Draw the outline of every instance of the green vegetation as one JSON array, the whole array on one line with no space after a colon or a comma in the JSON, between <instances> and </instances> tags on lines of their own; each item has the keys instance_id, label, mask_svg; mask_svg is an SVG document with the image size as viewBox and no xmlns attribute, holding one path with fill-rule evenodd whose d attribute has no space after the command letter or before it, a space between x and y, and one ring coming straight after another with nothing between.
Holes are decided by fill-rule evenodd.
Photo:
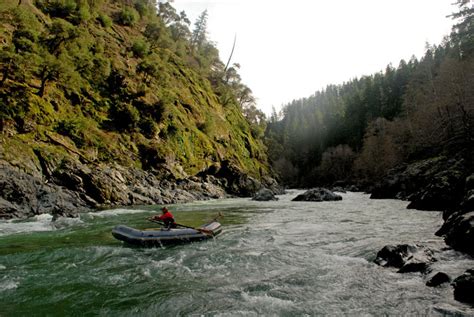
<instances>
[{"instance_id":1,"label":"green vegetation","mask_svg":"<svg viewBox=\"0 0 474 317\"><path fill-rule=\"evenodd\" d=\"M371 182L378 180L387 170L403 162L446 154L453 156L458 154L467 156L467 161L472 163L474 120L474 28L473 17L474 10L466 0L457 0L459 11L451 16L457 19L452 34L439 45L427 46L425 55L418 61L414 56L407 62L402 60L396 68L389 64L384 72L352 80L341 85L331 85L309 97L294 101L284 107L279 115L274 113L270 119L266 133L266 140L271 161L275 169L286 183L299 186L331 183L338 180L356 179Z\"/></svg>"},{"instance_id":2,"label":"green vegetation","mask_svg":"<svg viewBox=\"0 0 474 317\"><path fill-rule=\"evenodd\" d=\"M4 137L2 141L2 158L9 160L17 153L29 153L19 161L25 162L35 161L34 154L27 149L36 148L58 161L79 158L88 162L109 164L113 162L127 166L137 166L147 169L168 168L177 178L193 175L223 160L229 160L244 172L256 177L261 177L268 173L263 136L264 122L262 113L255 109L255 102L248 87L242 84L235 65L227 69L218 57L218 51L206 36L206 12L198 19L194 32L189 29L190 22L184 13L177 13L169 3L150 0L117 1L67 0L36 0L24 1L0 0L0 129ZM24 168L33 169L30 164L20 164Z\"/></svg>"}]
</instances>

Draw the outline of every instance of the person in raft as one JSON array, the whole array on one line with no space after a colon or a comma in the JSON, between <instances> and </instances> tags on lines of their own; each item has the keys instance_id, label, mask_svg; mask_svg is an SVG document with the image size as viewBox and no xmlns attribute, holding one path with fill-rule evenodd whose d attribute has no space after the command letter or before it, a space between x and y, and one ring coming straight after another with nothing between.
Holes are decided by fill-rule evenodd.
<instances>
[{"instance_id":1,"label":"person in raft","mask_svg":"<svg viewBox=\"0 0 474 317\"><path fill-rule=\"evenodd\" d=\"M169 210L165 207L163 207L162 210L162 216L156 215L151 218L154 220L161 221L163 222L166 229L168 230L171 228L176 228L177 226L173 216Z\"/></svg>"}]
</instances>

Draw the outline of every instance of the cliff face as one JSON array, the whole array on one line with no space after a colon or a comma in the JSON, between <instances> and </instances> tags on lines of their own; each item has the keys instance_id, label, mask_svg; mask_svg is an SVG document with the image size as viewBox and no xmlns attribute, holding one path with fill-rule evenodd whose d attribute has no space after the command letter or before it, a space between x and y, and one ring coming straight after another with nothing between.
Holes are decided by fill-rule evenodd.
<instances>
[{"instance_id":1,"label":"cliff face","mask_svg":"<svg viewBox=\"0 0 474 317\"><path fill-rule=\"evenodd\" d=\"M264 183L276 185L270 177L264 146L242 113L239 91L243 85L237 79L230 79L212 44L204 40L195 41L187 26L189 22L183 14L177 14L171 6L161 4L158 10L154 1L1 1L0 54L0 162L2 177L0 184L0 216L15 216L65 209L72 212L77 208L89 208L104 204L165 203L224 195L216 188L224 188L234 194L247 194L256 190ZM191 186L197 195L176 194L178 189L192 193ZM40 203L46 194L48 203Z\"/></svg>"}]
</instances>

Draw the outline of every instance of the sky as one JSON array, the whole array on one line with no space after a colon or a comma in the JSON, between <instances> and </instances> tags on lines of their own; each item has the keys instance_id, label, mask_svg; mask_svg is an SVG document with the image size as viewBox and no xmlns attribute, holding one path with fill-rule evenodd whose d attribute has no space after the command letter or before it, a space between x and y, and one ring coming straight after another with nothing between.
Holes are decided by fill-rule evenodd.
<instances>
[{"instance_id":1,"label":"sky","mask_svg":"<svg viewBox=\"0 0 474 317\"><path fill-rule=\"evenodd\" d=\"M457 10L452 0L270 0L174 0L172 4L179 11L184 10L192 22L191 30L196 19L204 10L208 9L208 38L215 43L220 52L221 60L226 63L231 51L234 38L236 34L236 45L231 63L239 63L242 80L252 91L257 100L257 107L267 114L271 113L273 106L278 111L286 104L293 100L308 97L329 84L341 84L354 78L372 74L384 70L390 62L396 68L401 59L409 60L412 56L421 57L425 50L426 43L439 44L445 35L449 35L453 21L446 16Z\"/></svg>"}]
</instances>

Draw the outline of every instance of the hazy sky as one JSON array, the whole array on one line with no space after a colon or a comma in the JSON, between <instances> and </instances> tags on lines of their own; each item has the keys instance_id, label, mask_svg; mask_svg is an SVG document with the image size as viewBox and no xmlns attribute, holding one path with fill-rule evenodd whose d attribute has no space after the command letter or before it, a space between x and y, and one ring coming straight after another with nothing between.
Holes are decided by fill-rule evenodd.
<instances>
[{"instance_id":1,"label":"hazy sky","mask_svg":"<svg viewBox=\"0 0 474 317\"><path fill-rule=\"evenodd\" d=\"M294 99L307 97L328 84L339 84L362 75L369 75L384 69L390 62L395 68L402 58L407 60L413 55L419 57L423 54L426 42L438 44L442 41L443 36L449 34L452 23L451 19L445 17L457 9L452 4L453 0L263 0L175 0L172 5L179 11L184 10L192 22L192 27L197 16L206 9L208 10L208 30L210 40L216 43L222 60L226 62L231 51L234 35L237 34L237 41L232 63L238 62L241 66L240 73L244 83L252 89L257 100L257 106L266 113L270 113L273 105L278 111L285 104Z\"/></svg>"}]
</instances>

